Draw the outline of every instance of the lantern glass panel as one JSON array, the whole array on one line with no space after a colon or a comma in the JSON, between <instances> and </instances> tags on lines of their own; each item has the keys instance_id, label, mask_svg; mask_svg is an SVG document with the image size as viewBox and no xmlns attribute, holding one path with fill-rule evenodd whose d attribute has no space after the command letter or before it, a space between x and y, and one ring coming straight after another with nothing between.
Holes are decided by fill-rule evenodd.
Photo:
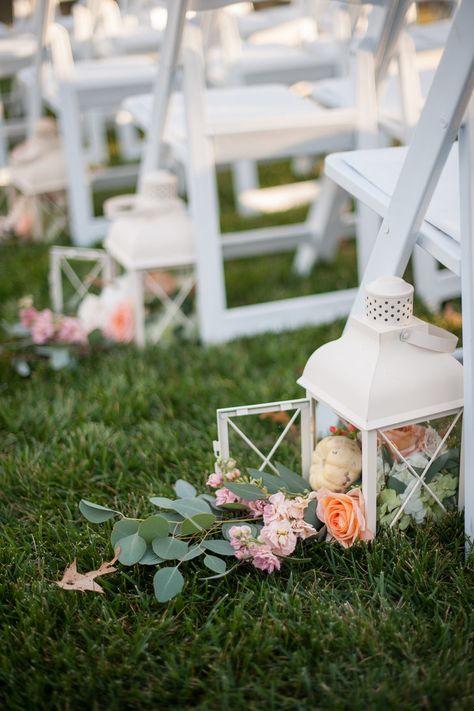
<instances>
[{"instance_id":1,"label":"lantern glass panel","mask_svg":"<svg viewBox=\"0 0 474 711\"><path fill-rule=\"evenodd\" d=\"M447 512L457 509L459 504L461 421L460 412L456 414L422 422L411 423L401 427L382 430L378 431L377 446L377 524L403 530L412 525L421 524L440 517Z\"/></svg>"}]
</instances>

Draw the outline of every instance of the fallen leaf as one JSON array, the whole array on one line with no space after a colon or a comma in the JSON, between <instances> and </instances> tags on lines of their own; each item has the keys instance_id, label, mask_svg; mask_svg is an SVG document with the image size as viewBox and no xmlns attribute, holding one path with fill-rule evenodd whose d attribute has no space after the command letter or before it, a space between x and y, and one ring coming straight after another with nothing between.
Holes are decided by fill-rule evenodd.
<instances>
[{"instance_id":1,"label":"fallen leaf","mask_svg":"<svg viewBox=\"0 0 474 711\"><path fill-rule=\"evenodd\" d=\"M89 591L103 593L103 589L99 584L95 582L95 578L118 571L114 564L118 558L119 547L117 547L115 556L111 561L103 562L97 570L90 571L86 573L78 573L76 559L66 568L63 577L60 581L55 581L55 584L64 589L71 590Z\"/></svg>"},{"instance_id":2,"label":"fallen leaf","mask_svg":"<svg viewBox=\"0 0 474 711\"><path fill-rule=\"evenodd\" d=\"M172 294L178 289L178 283L176 278L172 273L164 271L151 271L146 273L145 282L145 288L147 292L153 294L155 293L153 288L154 284L158 285L168 296Z\"/></svg>"},{"instance_id":3,"label":"fallen leaf","mask_svg":"<svg viewBox=\"0 0 474 711\"><path fill-rule=\"evenodd\" d=\"M456 328L462 328L462 317L461 313L454 308L452 304L448 303L445 307L442 313L442 316L449 326Z\"/></svg>"},{"instance_id":4,"label":"fallen leaf","mask_svg":"<svg viewBox=\"0 0 474 711\"><path fill-rule=\"evenodd\" d=\"M274 422L283 424L287 424L291 418L286 411L280 411L274 412L264 413L260 414L260 419L268 419Z\"/></svg>"}]
</instances>

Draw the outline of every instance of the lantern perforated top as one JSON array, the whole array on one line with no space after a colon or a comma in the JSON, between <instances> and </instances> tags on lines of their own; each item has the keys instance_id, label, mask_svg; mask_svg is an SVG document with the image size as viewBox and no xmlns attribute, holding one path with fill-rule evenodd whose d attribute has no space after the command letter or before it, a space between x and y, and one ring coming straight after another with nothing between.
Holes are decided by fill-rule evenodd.
<instances>
[{"instance_id":1,"label":"lantern perforated top","mask_svg":"<svg viewBox=\"0 0 474 711\"><path fill-rule=\"evenodd\" d=\"M456 344L456 337L443 330L413 316L413 287L397 277L388 276L376 280L367 286L366 314L352 314L341 338L319 347L310 357L298 382L311 397L327 405L343 418L351 422L360 429L372 429L395 426L400 422L425 419L440 412L446 412L461 407L463 402L463 367L451 354Z\"/></svg>"},{"instance_id":2,"label":"lantern perforated top","mask_svg":"<svg viewBox=\"0 0 474 711\"><path fill-rule=\"evenodd\" d=\"M399 277L393 276L379 278L366 286L365 309L365 314L368 320L388 324L386 325L395 324L399 325L410 322L413 314L413 295L414 291L413 286L409 284Z\"/></svg>"}]
</instances>

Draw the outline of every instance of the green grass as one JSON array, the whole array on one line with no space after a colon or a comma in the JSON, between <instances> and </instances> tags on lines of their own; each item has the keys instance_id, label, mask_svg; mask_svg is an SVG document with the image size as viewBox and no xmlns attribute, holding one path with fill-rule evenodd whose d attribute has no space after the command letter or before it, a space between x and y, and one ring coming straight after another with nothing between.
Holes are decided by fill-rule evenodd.
<instances>
[{"instance_id":1,"label":"green grass","mask_svg":"<svg viewBox=\"0 0 474 711\"><path fill-rule=\"evenodd\" d=\"M126 568L101 580L105 596L62 591L52 584L76 556L80 571L88 571L111 557L107 533L111 525L93 526L80 517L77 505L81 496L118 508L130 516L152 512L146 496L172 493L171 483L180 476L200 486L212 466L215 408L303 395L295 382L313 348L341 334L342 322L327 326L236 341L217 348L176 340L163 347L119 348L83 359L76 369L55 373L40 363L28 381L17 377L5 359L0 360L0 603L1 607L0 704L5 709L188 709L237 711L339 709L472 709L474 702L473 640L474 565L465 564L462 517L452 514L438 524L401 534L382 534L375 542L345 551L336 545L322 544L307 548L309 561L284 564L281 574L269 576L242 566L238 574L216 581L189 580L182 596L164 607L155 601L152 590L153 570ZM1 245L0 317L11 318L17 297L32 292L39 306L47 303L47 247ZM237 303L317 289L315 274L299 282L288 274L289 257L275 256L249 266L240 261L228 266L229 298ZM320 289L354 280L349 245L333 269L316 272ZM267 291L259 292L259 281L268 285Z\"/></svg>"}]
</instances>

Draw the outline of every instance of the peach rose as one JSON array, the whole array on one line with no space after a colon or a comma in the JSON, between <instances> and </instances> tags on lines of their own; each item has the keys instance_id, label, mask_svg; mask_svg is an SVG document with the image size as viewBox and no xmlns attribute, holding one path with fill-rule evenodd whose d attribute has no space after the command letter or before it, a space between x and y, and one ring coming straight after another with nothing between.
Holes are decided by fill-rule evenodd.
<instances>
[{"instance_id":1,"label":"peach rose","mask_svg":"<svg viewBox=\"0 0 474 711\"><path fill-rule=\"evenodd\" d=\"M127 303L121 303L114 309L110 315L108 324L104 329L105 335L117 342L122 342L127 343L133 340L134 334L134 316L132 304Z\"/></svg>"},{"instance_id":2,"label":"peach rose","mask_svg":"<svg viewBox=\"0 0 474 711\"><path fill-rule=\"evenodd\" d=\"M316 512L319 519L326 524L328 535L347 548L353 545L356 540L362 540L367 541L373 539L374 534L368 530L365 514L365 505L361 490L357 488L350 491L346 494L332 492L327 489L320 489L315 493L318 503Z\"/></svg>"},{"instance_id":3,"label":"peach rose","mask_svg":"<svg viewBox=\"0 0 474 711\"><path fill-rule=\"evenodd\" d=\"M413 424L395 429L386 430L384 434L399 451L401 455L405 458L418 451L423 451L425 444L426 428L420 425ZM397 460L401 461L400 457L396 456ZM390 454L395 454L392 449Z\"/></svg>"}]
</instances>

